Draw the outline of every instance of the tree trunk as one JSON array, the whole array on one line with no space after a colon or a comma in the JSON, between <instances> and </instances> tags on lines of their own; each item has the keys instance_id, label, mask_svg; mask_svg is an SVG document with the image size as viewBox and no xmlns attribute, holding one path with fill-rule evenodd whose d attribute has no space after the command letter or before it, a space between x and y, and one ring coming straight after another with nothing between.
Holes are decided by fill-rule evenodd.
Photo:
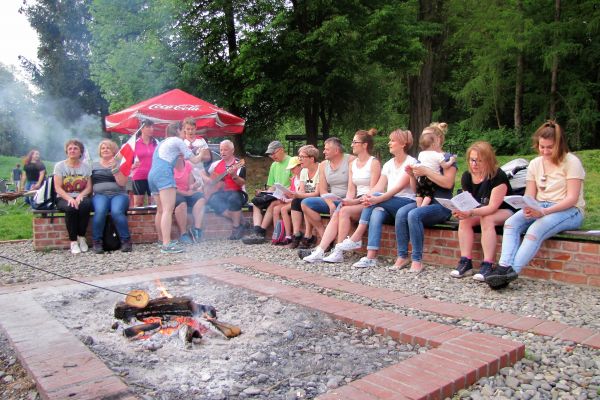
<instances>
[{"instance_id":1,"label":"tree trunk","mask_svg":"<svg viewBox=\"0 0 600 400\"><path fill-rule=\"evenodd\" d=\"M307 139L307 144L318 145L318 137L319 115L319 104L317 100L314 95L310 94L306 95L304 109L305 130Z\"/></svg>"},{"instance_id":2,"label":"tree trunk","mask_svg":"<svg viewBox=\"0 0 600 400\"><path fill-rule=\"evenodd\" d=\"M522 135L522 109L523 87L523 75L524 67L523 56L520 52L517 57L516 74L515 90L514 111L514 127L515 131L519 137Z\"/></svg>"},{"instance_id":3,"label":"tree trunk","mask_svg":"<svg viewBox=\"0 0 600 400\"><path fill-rule=\"evenodd\" d=\"M434 55L438 50L441 44L441 37L437 37L430 36L422 38L422 43L427 52L420 69L419 76L409 76L408 78L410 109L409 114L409 130L414 134L414 142L417 143L421 132L431 122L432 112L433 75ZM438 22L442 12L443 0L419 0L419 12L418 21ZM414 146L410 153L415 154L418 146Z\"/></svg>"},{"instance_id":4,"label":"tree trunk","mask_svg":"<svg viewBox=\"0 0 600 400\"><path fill-rule=\"evenodd\" d=\"M558 71L559 63L558 54L555 53L553 59L551 75L551 90L550 88L551 100L549 113L550 119L555 119L558 100L558 91L557 87L558 75ZM561 5L560 0L555 0L555 17L554 19L557 26L560 21L560 7ZM556 39L557 34L555 31L555 49L556 51L557 37Z\"/></svg>"}]
</instances>

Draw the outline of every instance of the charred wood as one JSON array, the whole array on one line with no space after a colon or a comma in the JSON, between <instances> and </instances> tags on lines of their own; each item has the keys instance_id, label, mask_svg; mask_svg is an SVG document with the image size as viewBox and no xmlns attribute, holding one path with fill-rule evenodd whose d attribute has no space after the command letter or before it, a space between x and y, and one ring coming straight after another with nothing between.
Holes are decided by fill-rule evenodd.
<instances>
[{"instance_id":1,"label":"charred wood","mask_svg":"<svg viewBox=\"0 0 600 400\"><path fill-rule=\"evenodd\" d=\"M159 317L175 315L180 316L201 316L205 314L212 318L216 318L216 311L213 306L197 304L193 301L191 297L185 296L171 298L163 297L150 300L147 306L143 308L132 307L124 302L120 302L115 306L114 313L115 318L125 321L129 321L133 318L140 320L151 317Z\"/></svg>"}]
</instances>

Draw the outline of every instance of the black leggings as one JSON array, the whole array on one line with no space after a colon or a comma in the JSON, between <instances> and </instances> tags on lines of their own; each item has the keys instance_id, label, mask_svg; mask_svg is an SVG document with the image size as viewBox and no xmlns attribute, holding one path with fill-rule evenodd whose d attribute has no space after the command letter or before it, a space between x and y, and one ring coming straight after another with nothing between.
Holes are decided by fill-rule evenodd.
<instances>
[{"instance_id":1,"label":"black leggings","mask_svg":"<svg viewBox=\"0 0 600 400\"><path fill-rule=\"evenodd\" d=\"M305 199L298 198L294 198L291 203L291 210L295 211L302 212L301 205L302 200L304 200Z\"/></svg>"},{"instance_id":2,"label":"black leggings","mask_svg":"<svg viewBox=\"0 0 600 400\"><path fill-rule=\"evenodd\" d=\"M67 201L61 198L57 199L57 209L65 212L65 221L70 241L76 241L78 236L85 236L90 216L90 212L92 204L89 197L84 197L79 205L78 210L68 205Z\"/></svg>"}]
</instances>

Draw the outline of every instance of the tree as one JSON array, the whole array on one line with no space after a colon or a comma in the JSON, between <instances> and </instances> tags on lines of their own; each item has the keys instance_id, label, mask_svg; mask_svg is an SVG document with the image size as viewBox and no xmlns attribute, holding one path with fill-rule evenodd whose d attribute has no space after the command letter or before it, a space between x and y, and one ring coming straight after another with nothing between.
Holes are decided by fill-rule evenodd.
<instances>
[{"instance_id":1,"label":"tree","mask_svg":"<svg viewBox=\"0 0 600 400\"><path fill-rule=\"evenodd\" d=\"M16 79L13 71L3 64L0 64L0 154L7 155L23 155L28 149L30 143L26 136L22 134L21 126L30 123L33 106L32 94L25 83Z\"/></svg>"},{"instance_id":2,"label":"tree","mask_svg":"<svg viewBox=\"0 0 600 400\"><path fill-rule=\"evenodd\" d=\"M63 121L75 120L85 113L98 116L107 115L107 104L100 94L99 88L90 78L89 62L90 50L90 34L86 25L90 18L86 1L80 0L38 0L34 2L25 2L20 11L26 15L32 27L38 32L40 43L38 50L39 65L26 59L22 59L23 66L30 74L34 83L40 88L45 95L54 99L57 103L56 112Z\"/></svg>"}]
</instances>

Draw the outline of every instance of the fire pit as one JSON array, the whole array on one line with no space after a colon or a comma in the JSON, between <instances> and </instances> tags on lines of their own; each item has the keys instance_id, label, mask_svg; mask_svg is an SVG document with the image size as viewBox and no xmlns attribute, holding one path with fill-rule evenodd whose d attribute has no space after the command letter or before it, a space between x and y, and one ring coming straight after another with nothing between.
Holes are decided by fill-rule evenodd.
<instances>
[{"instance_id":1,"label":"fire pit","mask_svg":"<svg viewBox=\"0 0 600 400\"><path fill-rule=\"evenodd\" d=\"M112 319L117 299L113 293L97 290L46 295L43 302L48 312L78 337L139 396L160 399L187 399L191 398L218 399L250 397L276 399L310 398L416 354L419 349L406 344L400 344L364 329L358 329L333 320L321 313L283 302L271 297L259 297L245 290L212 283L200 277L187 277L164 282L174 296L215 307L219 318L242 328L243 334L229 339L209 325L201 325L208 329L189 342L176 335L153 334L142 340L125 339L121 333L130 326L119 320ZM156 298L156 288L152 281L138 286ZM131 287L119 287L114 289L127 292ZM113 330L114 322L124 325Z\"/></svg>"}]
</instances>

